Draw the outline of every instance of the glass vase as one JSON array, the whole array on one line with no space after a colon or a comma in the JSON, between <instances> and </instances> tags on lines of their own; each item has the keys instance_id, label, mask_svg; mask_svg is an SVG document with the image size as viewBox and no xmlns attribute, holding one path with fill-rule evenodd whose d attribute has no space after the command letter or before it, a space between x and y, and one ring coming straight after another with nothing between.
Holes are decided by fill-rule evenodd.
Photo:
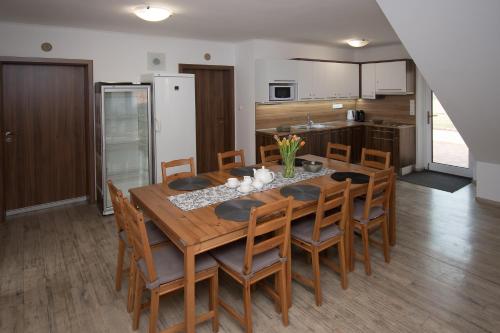
<instances>
[{"instance_id":1,"label":"glass vase","mask_svg":"<svg viewBox=\"0 0 500 333\"><path fill-rule=\"evenodd\" d=\"M288 178L293 178L295 175L295 154L291 154L287 156L282 156L283 164L283 177Z\"/></svg>"}]
</instances>

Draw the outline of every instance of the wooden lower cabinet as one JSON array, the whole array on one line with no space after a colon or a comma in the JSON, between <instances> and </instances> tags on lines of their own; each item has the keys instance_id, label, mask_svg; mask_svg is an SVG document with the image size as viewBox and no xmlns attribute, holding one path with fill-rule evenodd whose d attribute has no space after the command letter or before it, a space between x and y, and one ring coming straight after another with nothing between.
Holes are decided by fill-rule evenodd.
<instances>
[{"instance_id":1,"label":"wooden lower cabinet","mask_svg":"<svg viewBox=\"0 0 500 333\"><path fill-rule=\"evenodd\" d=\"M358 126L354 126L332 129L321 131L308 132L297 134L303 137L306 142L305 146L298 151L297 155L313 154L324 157L326 154L326 150L328 142L344 144L351 146L351 163L359 163L361 158L361 151L363 147L389 152L391 152L391 163L400 174L401 168L415 164L416 154L415 127L410 126L394 128L387 127L367 126L361 124ZM260 157L259 146L264 145L273 144L275 141L272 134L256 132L256 141L257 163L260 163Z\"/></svg>"}]
</instances>

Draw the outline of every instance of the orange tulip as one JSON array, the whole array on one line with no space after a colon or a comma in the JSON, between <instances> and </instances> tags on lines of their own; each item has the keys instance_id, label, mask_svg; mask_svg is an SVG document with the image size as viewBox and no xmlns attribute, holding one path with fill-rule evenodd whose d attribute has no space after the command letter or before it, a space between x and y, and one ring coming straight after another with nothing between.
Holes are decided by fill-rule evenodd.
<instances>
[{"instance_id":1,"label":"orange tulip","mask_svg":"<svg viewBox=\"0 0 500 333\"><path fill-rule=\"evenodd\" d=\"M305 141L302 141L300 144L301 147L305 145Z\"/></svg>"}]
</instances>

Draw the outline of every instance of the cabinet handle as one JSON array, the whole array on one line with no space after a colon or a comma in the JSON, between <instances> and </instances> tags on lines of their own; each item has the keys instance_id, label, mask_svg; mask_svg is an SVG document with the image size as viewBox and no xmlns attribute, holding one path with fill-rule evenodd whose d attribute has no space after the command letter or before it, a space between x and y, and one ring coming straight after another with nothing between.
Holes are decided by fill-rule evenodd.
<instances>
[{"instance_id":1,"label":"cabinet handle","mask_svg":"<svg viewBox=\"0 0 500 333\"><path fill-rule=\"evenodd\" d=\"M379 140L389 141L393 141L393 139L382 138L378 137L372 137L372 139Z\"/></svg>"},{"instance_id":2,"label":"cabinet handle","mask_svg":"<svg viewBox=\"0 0 500 333\"><path fill-rule=\"evenodd\" d=\"M389 91L401 91L404 89L398 88L380 88L377 90L382 91L382 90Z\"/></svg>"}]
</instances>

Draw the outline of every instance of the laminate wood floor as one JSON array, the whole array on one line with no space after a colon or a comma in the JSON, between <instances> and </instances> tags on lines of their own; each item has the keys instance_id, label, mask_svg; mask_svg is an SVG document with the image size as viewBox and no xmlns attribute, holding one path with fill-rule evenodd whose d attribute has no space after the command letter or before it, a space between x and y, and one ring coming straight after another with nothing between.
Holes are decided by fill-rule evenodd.
<instances>
[{"instance_id":1,"label":"laminate wood floor","mask_svg":"<svg viewBox=\"0 0 500 333\"><path fill-rule=\"evenodd\" d=\"M323 307L315 307L313 293L297 283L293 284L294 305L290 311L290 326L283 327L271 301L258 288L253 294L253 319L255 332L500 332L500 209L476 203L474 199L474 186L470 185L452 194L401 182L397 183L398 245L392 249L392 262L385 265L381 252L376 249L372 250L373 276L365 276L362 265L358 263L355 272L349 275L349 289L344 291L340 286L339 277L323 265L322 269ZM34 214L14 217L0 227L0 332L131 332L131 320L126 311L126 281L120 293L114 291L114 276L117 245L112 217L100 217L95 206L77 205L48 210ZM158 326L162 328L180 321L183 315L182 294L178 292L162 298ZM241 287L227 278L221 277L220 293L223 298L242 309ZM220 332L243 332L239 326L221 309ZM208 285L200 284L197 288L197 307L201 310L207 307ZM294 268L308 275L311 269L301 253L294 253ZM147 332L148 311L141 316L140 332ZM198 332L211 332L210 323L198 326Z\"/></svg>"}]
</instances>

